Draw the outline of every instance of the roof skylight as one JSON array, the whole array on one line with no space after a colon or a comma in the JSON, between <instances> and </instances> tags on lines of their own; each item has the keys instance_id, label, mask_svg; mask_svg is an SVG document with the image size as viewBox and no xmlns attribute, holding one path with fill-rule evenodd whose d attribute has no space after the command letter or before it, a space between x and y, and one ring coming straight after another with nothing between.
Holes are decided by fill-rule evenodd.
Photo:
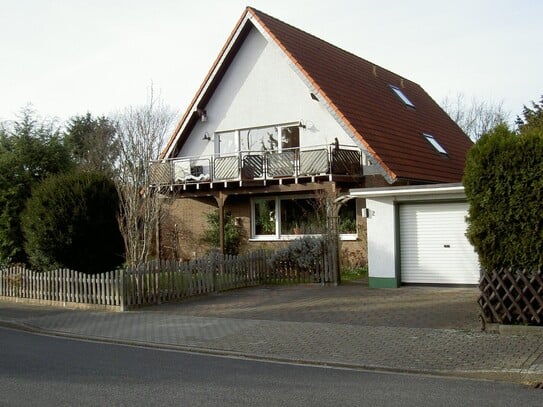
<instances>
[{"instance_id":1,"label":"roof skylight","mask_svg":"<svg viewBox=\"0 0 543 407\"><path fill-rule=\"evenodd\" d=\"M410 107L415 108L415 106L407 97L400 88L397 87L392 85L389 85L390 87L396 94L406 105Z\"/></svg>"},{"instance_id":2,"label":"roof skylight","mask_svg":"<svg viewBox=\"0 0 543 407\"><path fill-rule=\"evenodd\" d=\"M435 149L435 150L441 154L448 155L447 151L446 151L440 143L436 140L434 136L427 134L423 133L423 134L426 139Z\"/></svg>"}]
</instances>

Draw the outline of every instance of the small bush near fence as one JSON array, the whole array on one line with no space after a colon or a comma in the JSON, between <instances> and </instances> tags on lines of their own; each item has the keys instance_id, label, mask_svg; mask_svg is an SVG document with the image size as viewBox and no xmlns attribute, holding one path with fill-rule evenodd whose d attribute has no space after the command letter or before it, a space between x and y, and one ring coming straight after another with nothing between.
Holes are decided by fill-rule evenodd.
<instances>
[{"instance_id":1,"label":"small bush near fence","mask_svg":"<svg viewBox=\"0 0 543 407\"><path fill-rule=\"evenodd\" d=\"M269 264L273 279L282 279L319 282L322 278L321 273L325 248L323 238L302 237L291 242L287 247L280 249L272 254L269 260Z\"/></svg>"}]
</instances>

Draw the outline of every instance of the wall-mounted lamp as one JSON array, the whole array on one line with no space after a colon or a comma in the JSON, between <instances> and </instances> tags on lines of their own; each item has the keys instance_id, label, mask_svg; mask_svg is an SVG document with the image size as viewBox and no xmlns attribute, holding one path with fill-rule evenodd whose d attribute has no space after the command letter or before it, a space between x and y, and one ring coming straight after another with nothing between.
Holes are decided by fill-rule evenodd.
<instances>
[{"instance_id":1,"label":"wall-mounted lamp","mask_svg":"<svg viewBox=\"0 0 543 407\"><path fill-rule=\"evenodd\" d=\"M303 128L304 128L305 130L306 126L302 120L299 120L298 127Z\"/></svg>"},{"instance_id":2,"label":"wall-mounted lamp","mask_svg":"<svg viewBox=\"0 0 543 407\"><path fill-rule=\"evenodd\" d=\"M211 137L210 137L208 132L205 132L202 140L209 141L211 140Z\"/></svg>"},{"instance_id":3,"label":"wall-mounted lamp","mask_svg":"<svg viewBox=\"0 0 543 407\"><path fill-rule=\"evenodd\" d=\"M374 216L375 214L376 213L372 210L368 208L362 208L361 213L362 217L365 218L370 218Z\"/></svg>"},{"instance_id":4,"label":"wall-mounted lamp","mask_svg":"<svg viewBox=\"0 0 543 407\"><path fill-rule=\"evenodd\" d=\"M207 121L207 111L203 109L197 109L197 113L202 123Z\"/></svg>"}]
</instances>

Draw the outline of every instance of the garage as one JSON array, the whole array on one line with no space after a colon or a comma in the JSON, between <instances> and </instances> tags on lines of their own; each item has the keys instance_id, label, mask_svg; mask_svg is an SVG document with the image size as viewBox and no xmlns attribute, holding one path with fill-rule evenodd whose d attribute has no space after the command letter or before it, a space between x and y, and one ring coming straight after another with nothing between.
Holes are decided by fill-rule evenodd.
<instances>
[{"instance_id":1,"label":"garage","mask_svg":"<svg viewBox=\"0 0 543 407\"><path fill-rule=\"evenodd\" d=\"M459 183L351 189L350 196L365 199L365 207L362 214L366 219L369 285L373 288L395 288L403 284L462 285L477 285L480 277L480 268L477 255L465 235L467 227L465 219L468 211L468 205L463 186Z\"/></svg>"},{"instance_id":2,"label":"garage","mask_svg":"<svg viewBox=\"0 0 543 407\"><path fill-rule=\"evenodd\" d=\"M467 226L465 220L468 209L467 202L441 202L439 203L407 203L399 205L400 263L400 271L401 283L422 284L477 284L479 279L479 266L477 256L465 235Z\"/></svg>"}]
</instances>

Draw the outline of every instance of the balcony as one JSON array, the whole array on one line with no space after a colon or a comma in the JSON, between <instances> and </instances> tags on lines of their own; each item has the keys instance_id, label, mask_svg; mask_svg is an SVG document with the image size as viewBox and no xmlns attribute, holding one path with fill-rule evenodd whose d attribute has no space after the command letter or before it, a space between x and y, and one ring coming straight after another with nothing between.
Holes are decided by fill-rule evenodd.
<instances>
[{"instance_id":1,"label":"balcony","mask_svg":"<svg viewBox=\"0 0 543 407\"><path fill-rule=\"evenodd\" d=\"M180 186L184 189L191 188L199 189L203 185L207 185L211 188L222 186L265 185L270 184L295 183L299 181L334 180L352 181L365 175L377 172L363 151L355 147L347 146L328 145L305 148L293 148L269 151L241 151L236 153L194 157L183 157L154 161L150 165L151 186L156 187L173 186Z\"/></svg>"}]
</instances>

